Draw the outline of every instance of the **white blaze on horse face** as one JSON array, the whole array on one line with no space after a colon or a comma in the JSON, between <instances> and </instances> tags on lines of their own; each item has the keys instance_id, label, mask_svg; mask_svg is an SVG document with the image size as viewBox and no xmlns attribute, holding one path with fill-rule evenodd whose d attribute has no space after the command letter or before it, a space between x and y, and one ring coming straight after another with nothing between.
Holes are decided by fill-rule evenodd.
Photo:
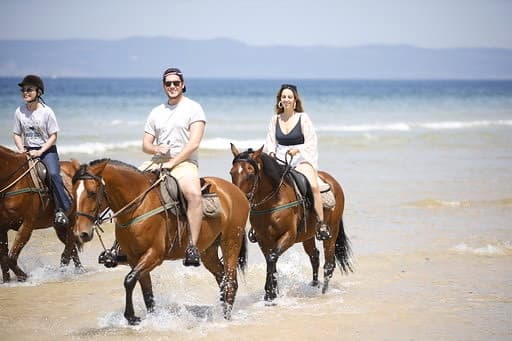
<instances>
[{"instance_id":1,"label":"white blaze on horse face","mask_svg":"<svg viewBox=\"0 0 512 341\"><path fill-rule=\"evenodd\" d=\"M79 185L77 189L77 197L76 195L77 201L77 209L79 212L79 207L78 207L80 200L79 202L79 197L80 199L81 195L85 190L84 184L84 180L80 180L79 183Z\"/></svg>"},{"instance_id":2,"label":"white blaze on horse face","mask_svg":"<svg viewBox=\"0 0 512 341\"><path fill-rule=\"evenodd\" d=\"M242 174L243 170L243 167L240 165L239 164L238 174Z\"/></svg>"}]
</instances>

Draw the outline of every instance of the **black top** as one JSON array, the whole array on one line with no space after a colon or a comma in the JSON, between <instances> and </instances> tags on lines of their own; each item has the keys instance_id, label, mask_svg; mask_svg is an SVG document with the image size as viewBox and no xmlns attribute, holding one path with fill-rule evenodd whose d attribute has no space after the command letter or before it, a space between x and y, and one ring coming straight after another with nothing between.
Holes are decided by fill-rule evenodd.
<instances>
[{"instance_id":1,"label":"black top","mask_svg":"<svg viewBox=\"0 0 512 341\"><path fill-rule=\"evenodd\" d=\"M287 134L283 133L280 127L279 120L276 124L276 140L278 144L287 146L303 144L304 142L304 136L302 132L301 125L301 118L300 116L297 123L291 131Z\"/></svg>"}]
</instances>

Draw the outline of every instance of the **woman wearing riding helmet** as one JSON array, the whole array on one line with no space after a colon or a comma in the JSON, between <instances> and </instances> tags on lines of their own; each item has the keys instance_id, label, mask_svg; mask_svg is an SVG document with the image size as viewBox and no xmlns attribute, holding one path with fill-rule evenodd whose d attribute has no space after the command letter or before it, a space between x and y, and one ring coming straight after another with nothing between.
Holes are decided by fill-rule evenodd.
<instances>
[{"instance_id":1,"label":"woman wearing riding helmet","mask_svg":"<svg viewBox=\"0 0 512 341\"><path fill-rule=\"evenodd\" d=\"M62 179L60 175L60 167L56 144L59 127L54 112L44 101L41 96L44 94L44 84L42 79L36 75L28 75L17 85L20 87L21 95L25 103L17 108L15 112L15 121L13 131L14 142L19 152L25 153L29 154L32 158L40 158L45 165L50 176L51 188L55 203L56 210L55 217L55 224L62 227L66 226L70 223L65 213L71 207L71 202L65 190Z\"/></svg>"}]
</instances>

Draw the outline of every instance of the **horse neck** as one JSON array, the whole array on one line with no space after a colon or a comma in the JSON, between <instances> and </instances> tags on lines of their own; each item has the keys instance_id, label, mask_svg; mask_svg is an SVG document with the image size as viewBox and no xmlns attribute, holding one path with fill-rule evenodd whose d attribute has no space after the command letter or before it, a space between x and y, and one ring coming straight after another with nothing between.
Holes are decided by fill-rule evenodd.
<instances>
[{"instance_id":1,"label":"horse neck","mask_svg":"<svg viewBox=\"0 0 512 341\"><path fill-rule=\"evenodd\" d=\"M2 165L0 169L0 188L10 182L16 179L17 176L21 175L22 172L27 170L28 164L25 154L17 153L7 148L0 146L0 160L2 160ZM26 163L27 167L21 167Z\"/></svg>"},{"instance_id":2,"label":"horse neck","mask_svg":"<svg viewBox=\"0 0 512 341\"><path fill-rule=\"evenodd\" d=\"M267 175L263 173L262 178L261 176L255 191L254 196L254 203L262 202L262 205L271 206L277 201L278 201L280 196L279 194L282 190L282 188L278 190L272 183ZM280 185L283 186L285 185Z\"/></svg>"},{"instance_id":3,"label":"horse neck","mask_svg":"<svg viewBox=\"0 0 512 341\"><path fill-rule=\"evenodd\" d=\"M120 166L112 165L108 164L105 168L102 174L102 177L105 182L105 190L112 210L117 211L133 200L145 191L151 186L150 182L143 174L131 169Z\"/></svg>"}]
</instances>

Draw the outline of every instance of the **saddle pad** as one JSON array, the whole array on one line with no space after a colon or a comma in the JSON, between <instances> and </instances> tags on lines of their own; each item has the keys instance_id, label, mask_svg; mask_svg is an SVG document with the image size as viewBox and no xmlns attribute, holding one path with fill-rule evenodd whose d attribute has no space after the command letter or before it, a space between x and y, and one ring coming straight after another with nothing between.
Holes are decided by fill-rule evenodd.
<instances>
[{"instance_id":1,"label":"saddle pad","mask_svg":"<svg viewBox=\"0 0 512 341\"><path fill-rule=\"evenodd\" d=\"M326 209L332 209L334 208L336 203L335 200L333 192L329 189L328 191L322 192L321 191L321 196L323 204L323 207Z\"/></svg>"},{"instance_id":2,"label":"saddle pad","mask_svg":"<svg viewBox=\"0 0 512 341\"><path fill-rule=\"evenodd\" d=\"M202 193L202 197L203 217L216 217L220 216L221 212L221 208L220 201L216 193ZM179 188L177 181L170 175L166 176L160 187L161 194L163 199L165 203L179 202L178 198ZM176 210L171 208L171 212L176 215Z\"/></svg>"},{"instance_id":3,"label":"saddle pad","mask_svg":"<svg viewBox=\"0 0 512 341\"><path fill-rule=\"evenodd\" d=\"M317 180L319 187L320 192L325 192L329 190L330 188L329 184L328 184L325 182L319 177L317 177Z\"/></svg>"}]
</instances>

